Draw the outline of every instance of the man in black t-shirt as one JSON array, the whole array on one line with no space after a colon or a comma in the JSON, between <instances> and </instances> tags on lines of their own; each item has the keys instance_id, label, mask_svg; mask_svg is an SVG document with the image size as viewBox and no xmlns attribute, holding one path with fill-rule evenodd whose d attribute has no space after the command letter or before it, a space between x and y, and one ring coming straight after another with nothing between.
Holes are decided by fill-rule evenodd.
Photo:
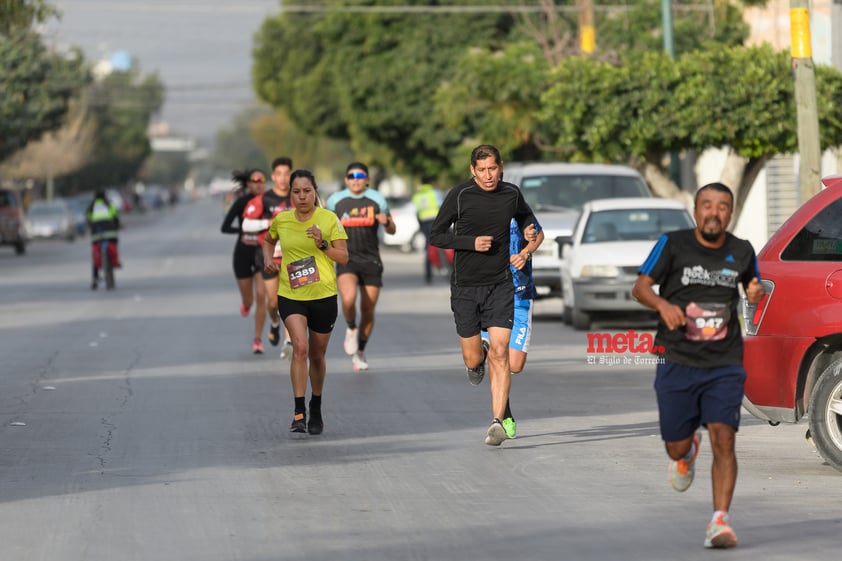
<instances>
[{"instance_id":1,"label":"man in black t-shirt","mask_svg":"<svg viewBox=\"0 0 842 561\"><path fill-rule=\"evenodd\" d=\"M473 177L450 190L443 201L432 227L430 244L436 247L456 250L451 278L451 304L469 381L476 386L484 377L486 356L489 363L493 421L487 432L486 444L499 446L507 437L502 421L506 416L510 385L510 371L508 349L514 317L514 289L510 269L510 227L513 218L528 241L536 238L534 225L536 221L531 210L517 186L502 181L503 165L498 149L490 145L480 145L472 151L470 169ZM488 347L484 346L481 336L481 329L487 329L489 337Z\"/></svg>"},{"instance_id":2,"label":"man in black t-shirt","mask_svg":"<svg viewBox=\"0 0 842 561\"><path fill-rule=\"evenodd\" d=\"M705 547L735 547L738 541L729 524L728 511L733 495L737 473L735 446L746 374L742 364L742 335L738 319L739 285L743 285L748 302L756 304L764 297L755 254L749 242L738 238L726 231L731 218L734 198L730 188L720 183L710 183L696 192L694 214L696 228L663 234L640 269L632 294L642 304L657 311L660 317L654 346L660 356L655 381L661 434L670 459L669 470L674 490L685 491L693 481L695 461L701 441L700 425L707 427L713 455L712 475L714 515L707 528ZM652 288L658 284L658 294Z\"/></svg>"}]
</instances>

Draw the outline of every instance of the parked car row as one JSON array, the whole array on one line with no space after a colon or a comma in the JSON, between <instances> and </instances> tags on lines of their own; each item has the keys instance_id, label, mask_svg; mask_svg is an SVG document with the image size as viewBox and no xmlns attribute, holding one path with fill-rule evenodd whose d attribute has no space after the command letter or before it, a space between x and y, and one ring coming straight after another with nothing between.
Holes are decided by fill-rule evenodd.
<instances>
[{"instance_id":1,"label":"parked car row","mask_svg":"<svg viewBox=\"0 0 842 561\"><path fill-rule=\"evenodd\" d=\"M19 256L24 254L29 241L37 239L64 239L71 242L78 236L85 235L87 230L86 212L95 194L88 192L47 200L35 200L25 209L21 193L13 189L1 188L0 193L0 245L11 245ZM138 209L129 198L124 196L117 189L107 189L106 196L123 214ZM146 197L152 208L158 208L164 204L164 197L161 190L150 189Z\"/></svg>"}]
</instances>

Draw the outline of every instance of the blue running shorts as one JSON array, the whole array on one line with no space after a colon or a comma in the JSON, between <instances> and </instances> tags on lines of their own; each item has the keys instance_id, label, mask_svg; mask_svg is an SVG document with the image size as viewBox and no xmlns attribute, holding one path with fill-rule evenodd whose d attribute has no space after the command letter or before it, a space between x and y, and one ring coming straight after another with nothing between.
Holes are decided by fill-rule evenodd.
<instances>
[{"instance_id":1,"label":"blue running shorts","mask_svg":"<svg viewBox=\"0 0 842 561\"><path fill-rule=\"evenodd\" d=\"M746 373L741 365L734 365L712 368L699 368L666 362L657 365L655 382L654 386L657 398L661 434L664 441L669 442L681 441L693 435L698 428L712 422L728 424L738 430L739 426Z\"/></svg>"}]
</instances>

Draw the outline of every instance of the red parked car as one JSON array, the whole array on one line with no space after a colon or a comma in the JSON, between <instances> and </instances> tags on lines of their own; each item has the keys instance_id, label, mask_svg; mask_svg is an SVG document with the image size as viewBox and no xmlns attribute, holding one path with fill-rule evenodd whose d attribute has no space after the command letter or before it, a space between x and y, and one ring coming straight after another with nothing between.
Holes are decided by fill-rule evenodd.
<instances>
[{"instance_id":1,"label":"red parked car","mask_svg":"<svg viewBox=\"0 0 842 561\"><path fill-rule=\"evenodd\" d=\"M744 363L748 375L745 388L744 406L755 416L772 424L797 422L806 414L809 422L808 435L828 464L842 472L842 174L822 179L826 188L802 205L773 235L758 254L758 266L767 294L755 307L744 302L743 311L746 329Z\"/></svg>"}]
</instances>

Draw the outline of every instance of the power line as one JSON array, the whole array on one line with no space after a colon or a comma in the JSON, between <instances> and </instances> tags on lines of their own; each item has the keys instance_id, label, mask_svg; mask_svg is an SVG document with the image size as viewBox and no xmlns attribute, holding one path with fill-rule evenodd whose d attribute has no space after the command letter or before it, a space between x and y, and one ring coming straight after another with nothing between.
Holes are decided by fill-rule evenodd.
<instances>
[{"instance_id":1,"label":"power line","mask_svg":"<svg viewBox=\"0 0 842 561\"><path fill-rule=\"evenodd\" d=\"M484 13L542 13L546 8L541 5L493 5L461 6L457 5L447 6L314 6L302 4L295 4L291 5L283 4L280 12L301 13L352 13L415 14L461 14ZM594 4L593 9L599 11L627 11L633 7L625 4L620 5L610 4ZM676 11L706 11L710 9L706 2L702 5L679 5L672 7ZM563 13L579 13L580 7L573 5L555 5L551 10Z\"/></svg>"}]
</instances>

